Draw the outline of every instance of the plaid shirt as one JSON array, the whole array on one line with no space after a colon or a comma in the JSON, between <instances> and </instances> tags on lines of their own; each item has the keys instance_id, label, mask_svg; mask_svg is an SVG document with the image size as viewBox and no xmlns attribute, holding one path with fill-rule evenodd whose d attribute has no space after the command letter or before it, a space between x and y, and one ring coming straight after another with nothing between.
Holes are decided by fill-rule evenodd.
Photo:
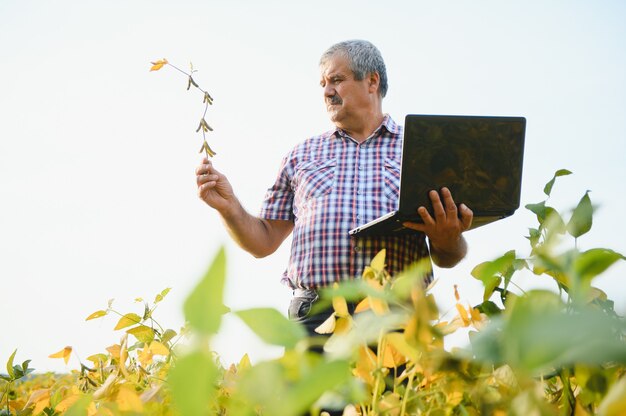
<instances>
[{"instance_id":1,"label":"plaid shirt","mask_svg":"<svg viewBox=\"0 0 626 416\"><path fill-rule=\"evenodd\" d=\"M359 277L364 268L381 249L385 248L387 269L392 276L421 258L429 256L424 234L420 233L399 236L369 237L354 238L348 235L349 230L397 209L399 190L403 130L386 114L383 122L366 141L358 143L339 128L308 139L298 145L283 159L276 182L267 192L259 216L266 219L294 221L294 226L290 260L282 281L292 288L316 288L328 286L334 282Z\"/></svg>"}]
</instances>

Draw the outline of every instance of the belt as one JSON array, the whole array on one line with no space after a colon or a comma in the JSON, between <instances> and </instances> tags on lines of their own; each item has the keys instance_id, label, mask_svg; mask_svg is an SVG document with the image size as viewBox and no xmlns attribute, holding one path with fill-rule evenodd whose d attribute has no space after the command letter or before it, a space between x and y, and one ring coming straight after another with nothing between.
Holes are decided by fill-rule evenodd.
<instances>
[{"instance_id":1,"label":"belt","mask_svg":"<svg viewBox=\"0 0 626 416\"><path fill-rule=\"evenodd\" d=\"M293 290L293 297L309 298L314 299L312 298L317 298L319 297L318 292L314 289L309 289L297 288Z\"/></svg>"}]
</instances>

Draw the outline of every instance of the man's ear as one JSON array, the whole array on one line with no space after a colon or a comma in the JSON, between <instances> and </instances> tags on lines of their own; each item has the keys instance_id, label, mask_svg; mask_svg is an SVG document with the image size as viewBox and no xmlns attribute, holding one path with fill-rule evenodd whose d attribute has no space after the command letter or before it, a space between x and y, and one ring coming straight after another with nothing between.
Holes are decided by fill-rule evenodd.
<instances>
[{"instance_id":1,"label":"man's ear","mask_svg":"<svg viewBox=\"0 0 626 416\"><path fill-rule=\"evenodd\" d=\"M379 92L380 84L380 76L378 72L373 72L369 74L369 91L370 93Z\"/></svg>"}]
</instances>

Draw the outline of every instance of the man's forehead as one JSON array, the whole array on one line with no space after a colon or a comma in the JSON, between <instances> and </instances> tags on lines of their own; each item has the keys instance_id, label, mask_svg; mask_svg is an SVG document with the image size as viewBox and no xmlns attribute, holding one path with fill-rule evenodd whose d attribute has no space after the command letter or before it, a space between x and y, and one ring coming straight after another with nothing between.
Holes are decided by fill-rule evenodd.
<instances>
[{"instance_id":1,"label":"man's forehead","mask_svg":"<svg viewBox=\"0 0 626 416\"><path fill-rule=\"evenodd\" d=\"M348 75L352 73L347 59L343 56L335 54L331 57L321 64L320 67L321 74L323 77L332 75L341 74Z\"/></svg>"}]
</instances>

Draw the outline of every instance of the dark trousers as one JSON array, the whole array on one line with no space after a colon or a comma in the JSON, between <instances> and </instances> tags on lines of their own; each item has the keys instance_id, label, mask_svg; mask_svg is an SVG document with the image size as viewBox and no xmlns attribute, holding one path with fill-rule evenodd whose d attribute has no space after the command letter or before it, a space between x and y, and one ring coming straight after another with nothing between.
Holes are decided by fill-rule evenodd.
<instances>
[{"instance_id":1,"label":"dark trousers","mask_svg":"<svg viewBox=\"0 0 626 416\"><path fill-rule=\"evenodd\" d=\"M309 337L314 339L313 344L308 350L323 354L323 341L329 337L326 335L320 335L314 330L327 320L334 311L332 306L316 313L311 313L312 307L319 298L318 294L313 290L307 290L299 289L294 291L294 296L291 301L288 312L289 319L301 323L306 329ZM323 409L321 410L327 412L332 416L341 416L344 410L333 410ZM348 306L351 313L354 311L354 306L349 304ZM319 343L315 343L315 339L319 340Z\"/></svg>"}]
</instances>

